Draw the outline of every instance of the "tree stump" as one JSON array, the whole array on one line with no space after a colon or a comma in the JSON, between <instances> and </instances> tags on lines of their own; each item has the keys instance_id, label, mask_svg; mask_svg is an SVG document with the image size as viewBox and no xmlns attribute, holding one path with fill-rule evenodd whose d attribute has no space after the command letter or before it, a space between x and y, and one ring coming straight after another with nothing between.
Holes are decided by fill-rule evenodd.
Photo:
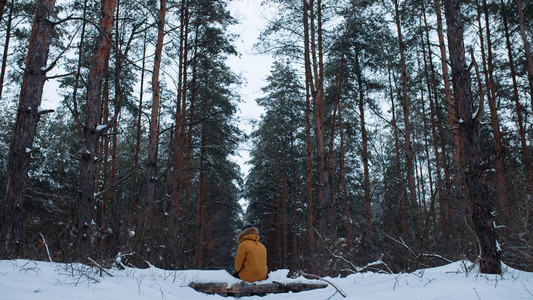
<instances>
[{"instance_id":1,"label":"tree stump","mask_svg":"<svg viewBox=\"0 0 533 300\"><path fill-rule=\"evenodd\" d=\"M242 282L234 284L228 287L228 283L218 282L213 282L201 283L193 282L188 285L197 291L208 294L217 294L223 296L247 296L258 295L263 296L270 293L279 293L298 292L328 287L327 284L319 283L305 283L301 282L285 283L275 281L271 283L254 283Z\"/></svg>"}]
</instances>

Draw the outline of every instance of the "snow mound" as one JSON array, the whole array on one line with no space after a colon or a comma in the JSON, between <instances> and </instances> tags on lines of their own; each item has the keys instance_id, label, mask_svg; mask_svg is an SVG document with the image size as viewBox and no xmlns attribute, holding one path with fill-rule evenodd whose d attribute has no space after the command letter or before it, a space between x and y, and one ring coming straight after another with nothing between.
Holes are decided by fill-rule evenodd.
<instances>
[{"instance_id":1,"label":"snow mound","mask_svg":"<svg viewBox=\"0 0 533 300\"><path fill-rule=\"evenodd\" d=\"M5 300L23 299L28 300L98 299L107 300L125 299L129 300L174 299L229 299L216 295L208 295L197 292L188 286L192 282L225 282L231 285L240 281L223 270L164 270L152 266L146 269L127 268L123 270L119 269L110 269L100 274L99 269L79 264L52 263L26 260L2 260L0 264L0 299ZM296 293L278 294L270 294L264 297L254 296L245 298L257 300L288 299L322 300L351 299L473 299L493 300L508 299L533 299L533 273L521 271L502 265L504 272L501 276L481 274L477 268L467 261L459 261L439 267L418 270L412 273L392 274L374 273L370 272L353 274L345 278L325 278L347 294L348 298L343 298L334 287ZM278 270L270 273L267 279L258 283L271 283L275 281L284 283L299 282L318 282L300 277L295 279L287 278L288 270Z\"/></svg>"}]
</instances>

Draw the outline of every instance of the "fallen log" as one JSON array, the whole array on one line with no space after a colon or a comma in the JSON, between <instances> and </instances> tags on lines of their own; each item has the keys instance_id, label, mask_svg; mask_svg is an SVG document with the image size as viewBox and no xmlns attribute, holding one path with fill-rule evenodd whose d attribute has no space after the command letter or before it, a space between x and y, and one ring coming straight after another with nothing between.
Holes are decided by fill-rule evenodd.
<instances>
[{"instance_id":1,"label":"fallen log","mask_svg":"<svg viewBox=\"0 0 533 300\"><path fill-rule=\"evenodd\" d=\"M319 283L305 283L301 282L285 283L275 281L271 283L257 283L239 282L228 287L228 283L216 282L211 282L203 283L193 282L189 284L189 286L199 292L210 294L217 294L223 296L245 296L258 295L262 296L271 293L279 293L298 292L328 287L327 284Z\"/></svg>"}]
</instances>

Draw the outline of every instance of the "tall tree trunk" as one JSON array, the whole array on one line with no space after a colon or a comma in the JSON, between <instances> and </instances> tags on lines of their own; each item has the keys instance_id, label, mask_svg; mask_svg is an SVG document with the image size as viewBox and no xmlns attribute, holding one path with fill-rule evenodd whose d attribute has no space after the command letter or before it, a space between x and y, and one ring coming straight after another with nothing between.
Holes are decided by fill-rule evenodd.
<instances>
[{"instance_id":1,"label":"tall tree trunk","mask_svg":"<svg viewBox=\"0 0 533 300\"><path fill-rule=\"evenodd\" d=\"M533 111L533 60L531 51L530 47L525 30L524 11L523 13L522 2L521 0L516 0L517 4L519 20L520 30L520 34L522 38L524 45L524 49L527 63L528 79L529 87L530 89L531 105Z\"/></svg>"},{"instance_id":2,"label":"tall tree trunk","mask_svg":"<svg viewBox=\"0 0 533 300\"><path fill-rule=\"evenodd\" d=\"M181 26L184 27L184 32L183 65L182 88L181 87L182 95L181 103L180 126L175 130L179 130L179 144L178 167L177 173L178 175L178 185L179 195L183 195L183 184L185 145L185 140L186 136L185 131L186 126L185 125L187 118L187 92L188 88L187 81L188 59L188 55L189 49L188 45L189 27L189 2L185 0L184 22L186 23ZM189 199L185 199L185 206L188 207L189 205Z\"/></svg>"},{"instance_id":3,"label":"tall tree trunk","mask_svg":"<svg viewBox=\"0 0 533 300\"><path fill-rule=\"evenodd\" d=\"M182 189L183 177L184 141L185 136L184 134L186 115L187 62L188 16L187 0L181 0L180 25L180 35L178 85L176 110L175 119L175 130L174 143L173 174L172 195L170 221L170 228L176 229L176 226L182 204L181 202L183 193Z\"/></svg>"},{"instance_id":4,"label":"tall tree trunk","mask_svg":"<svg viewBox=\"0 0 533 300\"><path fill-rule=\"evenodd\" d=\"M312 161L311 126L310 117L311 119L310 106L310 93L314 88L312 79L310 62L309 43L309 6L307 0L303 0L303 15L304 37L304 44L305 68L306 78L305 82L306 90L306 107L305 111L306 127L306 192L307 214L307 228L309 248L310 253L314 253L314 235L313 226L314 220L312 180Z\"/></svg>"},{"instance_id":5,"label":"tall tree trunk","mask_svg":"<svg viewBox=\"0 0 533 300\"><path fill-rule=\"evenodd\" d=\"M400 56L402 88L402 103L404 115L403 117L404 121L404 139L405 137L404 146L406 154L407 174L407 180L409 192L409 196L407 198L407 205L411 207L415 220L419 219L416 214L417 208L417 203L414 163L414 150L411 143L411 134L412 128L410 122L410 101L407 92L407 74L403 38L401 28L400 13L398 5L398 0L394 0L395 10L395 18L398 35L398 40ZM406 243L408 240L408 236L406 236Z\"/></svg>"},{"instance_id":6,"label":"tall tree trunk","mask_svg":"<svg viewBox=\"0 0 533 300\"><path fill-rule=\"evenodd\" d=\"M151 231L152 211L156 193L156 186L158 181L157 174L158 146L160 93L160 87L159 78L164 38L165 33L164 33L166 9L166 0L160 0L160 5L158 21L158 32L156 45L152 78L152 103L150 123L147 167L146 171L147 175L147 184L144 205L144 212L143 221L144 225L142 231L143 231L140 237L143 238L145 231Z\"/></svg>"},{"instance_id":7,"label":"tall tree trunk","mask_svg":"<svg viewBox=\"0 0 533 300\"><path fill-rule=\"evenodd\" d=\"M134 159L134 170L131 187L132 187L130 200L129 203L129 209L128 226L130 233L136 227L135 220L134 216L135 216L137 192L137 177L139 169L138 165L139 165L140 146L141 140L142 123L143 103L144 87L145 65L146 57L147 35L145 31L143 50L143 55L141 69L139 96L139 104L137 112L138 113L137 118L136 145Z\"/></svg>"},{"instance_id":8,"label":"tall tree trunk","mask_svg":"<svg viewBox=\"0 0 533 300\"><path fill-rule=\"evenodd\" d=\"M355 53L356 75L358 90L359 99L358 104L359 113L361 130L362 146L362 155L364 175L364 187L365 209L367 238L370 238L372 234L371 203L370 178L369 174L368 153L368 145L366 127L364 113L364 90L362 76L362 70L359 59L359 50L355 48Z\"/></svg>"},{"instance_id":9,"label":"tall tree trunk","mask_svg":"<svg viewBox=\"0 0 533 300\"><path fill-rule=\"evenodd\" d=\"M100 119L102 107L101 92L103 73L104 66L108 56L109 40L113 22L114 10L116 6L116 0L108 0L104 2L102 18L100 24L101 31L97 39L88 79L87 90L86 118L83 130L82 155L80 165L80 182L78 196L78 213L77 228L75 248L75 257L79 260L85 259L92 251L91 237L92 219L92 215L94 204L94 199L96 154L98 139L102 132L101 128L97 128Z\"/></svg>"},{"instance_id":10,"label":"tall tree trunk","mask_svg":"<svg viewBox=\"0 0 533 300\"><path fill-rule=\"evenodd\" d=\"M514 66L514 61L513 57L509 31L507 18L507 14L505 10L505 6L503 0L500 0L502 17L503 21L506 44L509 59L509 63L510 73L513 85L513 100L514 100L517 118L517 122L519 127L519 134L521 143L522 153L524 157L524 163L526 171L526 176L529 186L529 191L531 199L533 199L533 174L530 156L526 141L525 130L523 122L522 111L519 99L518 88Z\"/></svg>"},{"instance_id":11,"label":"tall tree trunk","mask_svg":"<svg viewBox=\"0 0 533 300\"><path fill-rule=\"evenodd\" d=\"M422 5L424 24L426 29L425 33L426 43L422 42L422 47L424 62L425 75L427 84L430 109L431 132L433 141L433 150L435 157L435 165L437 181L436 185L439 206L440 232L441 237L445 236L445 214L444 195L443 190L448 188L442 183L441 166L446 169L447 157L445 147L441 146L442 156L441 160L438 154L439 152L438 137L444 146L444 142L441 116L438 107L438 98L436 78L434 69L429 32L425 7L426 6ZM441 245L438 241L438 234L435 234L436 246L442 251L444 245ZM427 71L428 67L427 62L429 61L429 68L431 72L431 78ZM437 126L439 129L440 135L437 135ZM435 101L432 100L434 96ZM429 163L429 156L428 158L428 165Z\"/></svg>"},{"instance_id":12,"label":"tall tree trunk","mask_svg":"<svg viewBox=\"0 0 533 300\"><path fill-rule=\"evenodd\" d=\"M282 249L282 260L281 258L282 267L286 268L287 264L288 246L288 209L287 204L288 200L287 175L286 177L288 171L285 154L282 154L281 160L282 166L281 171L282 169L281 180L281 202L282 200L281 207L282 211L281 215L282 221L282 247L279 249Z\"/></svg>"},{"instance_id":13,"label":"tall tree trunk","mask_svg":"<svg viewBox=\"0 0 533 300\"><path fill-rule=\"evenodd\" d=\"M122 242L122 233L119 229L119 224L123 223L123 219L119 217L116 204L117 204L116 192L117 174L117 153L118 143L117 139L120 120L120 115L118 115L115 122L113 122L111 148L111 166L110 183L111 187L110 194L110 225L113 232L120 240L117 244ZM118 114L118 111L121 100L121 84L120 75L122 68L122 60L119 41L121 40L119 29L120 11L120 0L117 0L116 17L117 20L115 28L115 69L114 88L115 92L114 105L115 114Z\"/></svg>"},{"instance_id":14,"label":"tall tree trunk","mask_svg":"<svg viewBox=\"0 0 533 300\"><path fill-rule=\"evenodd\" d=\"M480 143L480 127L479 120L473 114L473 101L470 78L466 62L464 47L462 23L460 12L460 5L463 1L455 0L445 0L445 13L448 30L448 43L452 73L454 93L458 102L459 116L459 128L464 146L465 164L466 162L465 176L468 190L468 194L474 227L481 251L480 264L481 273L501 274L501 268L499 256L499 251L496 246L496 242L493 219L490 204L490 197L486 181L486 174L482 157L482 151Z\"/></svg>"},{"instance_id":15,"label":"tall tree trunk","mask_svg":"<svg viewBox=\"0 0 533 300\"><path fill-rule=\"evenodd\" d=\"M94 192L98 193L100 187L99 182L100 170L98 166L103 165L101 170L104 178L102 190L107 190L110 185L109 161L109 135L104 135L100 140L100 144L99 151L100 153L98 157L102 157L102 162L97 164L95 174L95 188ZM100 121L100 124L105 124L109 122L109 98L110 94L109 87L109 51L103 71L104 75L103 99L102 103L103 115ZM100 229L103 233L107 228L107 207L109 199L109 194L105 193L102 197L101 208L101 215L100 213L101 220Z\"/></svg>"},{"instance_id":16,"label":"tall tree trunk","mask_svg":"<svg viewBox=\"0 0 533 300\"><path fill-rule=\"evenodd\" d=\"M451 241L451 237L454 233L454 222L455 216L452 203L452 197L458 203L463 203L464 196L463 185L463 174L461 173L462 165L461 160L462 146L459 134L457 130L450 130L456 127L456 123L458 119L457 100L452 98L452 94L449 77L447 53L445 48L440 0L434 0L434 5L437 22L437 32L438 36L442 71L445 94L446 109L448 113L448 127L452 140L452 161L454 168L453 181L454 179L454 186L453 191L450 181L451 175L447 166L448 165L444 165L444 174L445 186L448 193L444 195L446 199L447 220L441 220L445 225L447 236L444 236L444 242L445 246ZM443 149L444 144L441 142L441 148ZM439 135L443 136L443 132Z\"/></svg>"},{"instance_id":17,"label":"tall tree trunk","mask_svg":"<svg viewBox=\"0 0 533 300\"><path fill-rule=\"evenodd\" d=\"M291 107L291 126L290 155L291 153L290 159L291 163L292 183L293 208L292 211L292 238L291 257L289 269L294 272L299 266L298 261L298 227L300 223L298 216L298 200L297 187L296 164L296 156L294 152L295 149L294 144L295 136L293 120L295 119L294 114L294 100Z\"/></svg>"},{"instance_id":18,"label":"tall tree trunk","mask_svg":"<svg viewBox=\"0 0 533 300\"><path fill-rule=\"evenodd\" d=\"M204 168L206 157L206 133L207 127L205 119L202 123L201 134L201 139L200 144L201 148L200 153L200 160L199 164L200 170L198 185L197 223L198 249L197 247L198 259L198 268L204 268L204 259L206 246L205 243L205 224L206 220L205 215L206 207L205 198L205 187L206 173Z\"/></svg>"},{"instance_id":19,"label":"tall tree trunk","mask_svg":"<svg viewBox=\"0 0 533 300\"><path fill-rule=\"evenodd\" d=\"M391 124L393 128L394 139L395 157L395 162L397 171L399 199L400 204L401 218L401 234L406 241L409 237L409 233L408 229L409 225L408 220L406 192L404 185L404 180L402 174L400 159L400 145L396 114L396 109L395 105L393 87L391 78L393 74L391 76L392 70L392 66L389 66L389 77L390 96L392 117ZM396 82L395 78L394 77L394 82Z\"/></svg>"},{"instance_id":20,"label":"tall tree trunk","mask_svg":"<svg viewBox=\"0 0 533 300\"><path fill-rule=\"evenodd\" d=\"M24 72L15 124L12 135L8 159L6 192L0 212L0 258L18 258L20 248L19 232L25 194L29 177L28 171L33 149L33 141L40 116L43 112L40 107L44 84L46 80L46 68L53 27L53 23L48 20L53 16L55 5L55 0L41 0L37 1Z\"/></svg>"},{"instance_id":21,"label":"tall tree trunk","mask_svg":"<svg viewBox=\"0 0 533 300\"><path fill-rule=\"evenodd\" d=\"M11 29L13 17L13 12L14 0L12 0L10 4L9 13L6 28L6 35L3 54L2 61L2 63L0 73L0 99L2 99L3 90L5 74L6 72L7 63L7 59L9 51L9 47L11 34ZM4 5L5 7L6 0L2 0L0 3L2 3L2 12L3 10Z\"/></svg>"},{"instance_id":22,"label":"tall tree trunk","mask_svg":"<svg viewBox=\"0 0 533 300\"><path fill-rule=\"evenodd\" d=\"M317 172L318 182L317 205L316 209L318 213L317 224L317 230L327 239L332 238L334 233L333 210L331 203L331 192L327 164L327 155L325 145L325 114L323 78L324 80L323 65L322 24L322 4L321 0L317 0L316 7L316 17L314 0L310 0L309 6L310 20L310 37L311 57L306 59L306 65L312 65L313 73L314 77L307 79L315 81L311 88L311 92L313 103L314 128L315 138L317 145L317 157L318 167ZM315 17L318 22L315 27Z\"/></svg>"},{"instance_id":23,"label":"tall tree trunk","mask_svg":"<svg viewBox=\"0 0 533 300\"><path fill-rule=\"evenodd\" d=\"M330 126L330 133L329 148L328 159L329 173L331 180L331 190L333 210L333 215L334 223L337 224L337 201L335 180L334 161L334 146L335 132L337 109L338 111L341 90L342 80L342 71L344 60L344 55L341 58L338 76L337 83L336 93L333 113Z\"/></svg>"},{"instance_id":24,"label":"tall tree trunk","mask_svg":"<svg viewBox=\"0 0 533 300\"><path fill-rule=\"evenodd\" d=\"M339 111L338 115L339 121L340 146L340 162L339 160L340 168L340 179L339 179L342 184L343 188L343 194L344 212L346 231L347 249L351 250L353 244L352 240L350 208L348 204L348 199L347 184L345 176L345 157L344 138L344 134L343 127L344 123L342 117L342 107L343 106L339 105Z\"/></svg>"},{"instance_id":25,"label":"tall tree trunk","mask_svg":"<svg viewBox=\"0 0 533 300\"><path fill-rule=\"evenodd\" d=\"M73 107L70 107L67 100L64 101L68 104L67 105L74 117L80 138L82 141L81 133L82 135L82 127L79 115L77 100L78 88L81 75L82 61L83 53L84 49L83 48L85 39L86 27L86 22L84 21L82 25L78 50L77 70L75 76L75 80L74 87L72 95ZM88 0L84 0L83 13L83 18L85 19L87 15Z\"/></svg>"},{"instance_id":26,"label":"tall tree trunk","mask_svg":"<svg viewBox=\"0 0 533 300\"><path fill-rule=\"evenodd\" d=\"M402 87L402 103L404 115L404 135L405 137L404 146L406 154L407 174L407 181L409 190L408 205L412 207L413 214L416 210L417 202L415 181L414 174L414 150L411 143L411 132L412 130L410 122L410 101L407 92L407 74L404 50L404 46L400 20L400 14L398 6L398 0L394 0L395 10L395 18L398 35L398 40L400 56Z\"/></svg>"},{"instance_id":27,"label":"tall tree trunk","mask_svg":"<svg viewBox=\"0 0 533 300\"><path fill-rule=\"evenodd\" d=\"M193 134L193 127L195 115L195 109L197 82L197 68L198 46L198 32L199 24L196 24L195 33L194 47L194 51L192 71L192 79L190 88L191 92L189 112L189 123L187 135L186 164L186 169L185 198L190 199L191 190L192 172L191 164L192 160Z\"/></svg>"},{"instance_id":28,"label":"tall tree trunk","mask_svg":"<svg viewBox=\"0 0 533 300\"><path fill-rule=\"evenodd\" d=\"M483 0L483 8L485 16L485 22L487 49L486 51L487 55L485 55L484 42L481 23L481 8L477 0L476 3L478 13L477 17L480 30L479 32L481 52L482 56L486 87L485 86L489 107L492 132L493 132L495 152L495 164L497 189L496 193L500 211L507 209L508 202L507 193L507 178L501 136L496 104L496 93L493 75L492 52L492 46L489 25L489 16L486 1Z\"/></svg>"},{"instance_id":29,"label":"tall tree trunk","mask_svg":"<svg viewBox=\"0 0 533 300\"><path fill-rule=\"evenodd\" d=\"M396 82L394 74L391 75L391 67L389 67L389 80L390 94L391 108L392 116L391 125L393 129L394 138L395 154L395 162L397 170L399 198L400 198L400 205L402 225L402 234L405 240L409 235L408 226L407 199L406 191L404 185L404 180L402 174L400 152L399 130L397 124L396 111L396 107L394 99L394 95L391 77Z\"/></svg>"},{"instance_id":30,"label":"tall tree trunk","mask_svg":"<svg viewBox=\"0 0 533 300\"><path fill-rule=\"evenodd\" d=\"M56 192L55 203L54 216L55 220L59 223L59 216L60 198L62 189L61 182L62 182L61 178L62 173L64 169L64 165L65 143L65 138L63 137L61 145L60 162L60 166L57 177L56 178Z\"/></svg>"}]
</instances>

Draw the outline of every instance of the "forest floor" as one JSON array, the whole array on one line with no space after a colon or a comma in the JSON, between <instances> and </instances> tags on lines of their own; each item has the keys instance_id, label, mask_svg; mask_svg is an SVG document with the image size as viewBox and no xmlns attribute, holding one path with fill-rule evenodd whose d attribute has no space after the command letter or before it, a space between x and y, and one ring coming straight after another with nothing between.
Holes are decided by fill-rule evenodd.
<instances>
[{"instance_id":1,"label":"forest floor","mask_svg":"<svg viewBox=\"0 0 533 300\"><path fill-rule=\"evenodd\" d=\"M188 286L191 282L226 282L230 285L240 281L223 270L190 270L170 271L153 267L145 269L128 268L124 269L108 269L100 274L97 268L82 265L23 260L1 260L0 265L0 300L33 300L93 299L110 300L125 299L129 300L144 299L177 299L181 300L210 299L233 299L215 295L209 295L197 292ZM296 293L270 294L263 297L257 296L241 297L241 299L260 299L264 300L279 299L331 300L340 299L473 299L487 300L492 299L533 299L533 273L521 271L505 266L503 275L482 275L476 267L469 271L471 266L469 262L460 261L439 267L419 270L414 272L398 274L359 273L343 278L326 278L341 291L330 285L326 288ZM286 277L288 270L279 270L270 273L268 279L258 283L277 282L287 283L302 282L324 282L302 278L290 279ZM343 297L340 292L345 293L348 297Z\"/></svg>"}]
</instances>

